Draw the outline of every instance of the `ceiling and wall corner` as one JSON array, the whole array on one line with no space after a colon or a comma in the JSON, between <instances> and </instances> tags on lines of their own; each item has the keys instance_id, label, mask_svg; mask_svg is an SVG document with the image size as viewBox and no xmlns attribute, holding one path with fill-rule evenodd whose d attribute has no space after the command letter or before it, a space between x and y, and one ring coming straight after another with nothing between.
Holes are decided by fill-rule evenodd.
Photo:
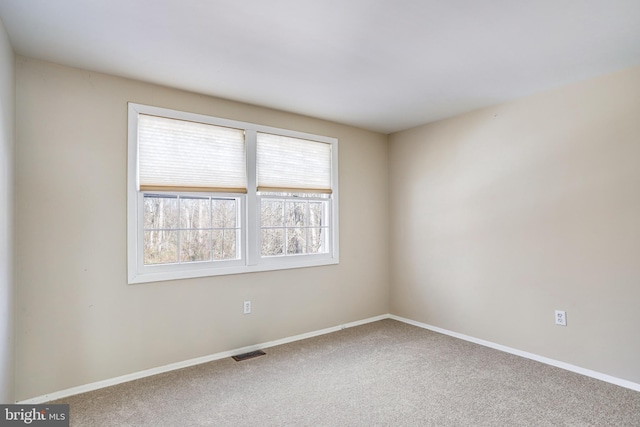
<instances>
[{"instance_id":1,"label":"ceiling and wall corner","mask_svg":"<svg viewBox=\"0 0 640 427\"><path fill-rule=\"evenodd\" d=\"M487 2L469 0L435 1L332 0L312 2L285 0L279 2L220 0L211 1L189 0L115 0L90 2L74 0L2 0L0 10L16 52L24 56L159 84L204 94L311 116L385 133L394 132L639 64L640 60L640 4L637 0L529 1L494 0Z\"/></svg>"}]
</instances>

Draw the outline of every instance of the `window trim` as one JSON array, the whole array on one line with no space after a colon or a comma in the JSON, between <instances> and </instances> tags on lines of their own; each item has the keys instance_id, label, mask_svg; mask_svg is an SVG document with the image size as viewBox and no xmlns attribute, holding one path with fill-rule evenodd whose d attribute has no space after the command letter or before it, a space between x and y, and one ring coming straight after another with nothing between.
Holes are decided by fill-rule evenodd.
<instances>
[{"instance_id":1,"label":"window trim","mask_svg":"<svg viewBox=\"0 0 640 427\"><path fill-rule=\"evenodd\" d=\"M338 142L335 138L221 118L134 103L129 102L128 107L128 158L127 197L127 239L128 283L133 284L180 279L310 267L335 264L339 264L339 229ZM145 266L142 257L143 219L143 202L144 192L138 190L137 164L138 160L137 143L137 126L138 114L148 114L241 129L245 129L245 144L247 167L247 194L225 193L210 193L210 195L239 197L242 205L242 260L200 262L192 263ZM331 144L331 177L332 193L330 207L330 249L328 254L307 254L298 256L264 257L260 256L260 232L259 197L257 193L256 168L256 140L258 131Z\"/></svg>"}]
</instances>

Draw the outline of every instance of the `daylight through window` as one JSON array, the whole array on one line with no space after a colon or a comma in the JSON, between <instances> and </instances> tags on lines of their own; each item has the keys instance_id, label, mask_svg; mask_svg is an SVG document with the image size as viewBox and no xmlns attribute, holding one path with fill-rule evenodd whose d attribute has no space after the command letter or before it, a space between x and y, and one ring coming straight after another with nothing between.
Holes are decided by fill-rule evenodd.
<instances>
[{"instance_id":1,"label":"daylight through window","mask_svg":"<svg viewBox=\"0 0 640 427\"><path fill-rule=\"evenodd\" d=\"M171 279L334 264L338 262L337 192L337 139L136 104L129 104L129 146L128 211L129 283L136 283Z\"/></svg>"}]
</instances>

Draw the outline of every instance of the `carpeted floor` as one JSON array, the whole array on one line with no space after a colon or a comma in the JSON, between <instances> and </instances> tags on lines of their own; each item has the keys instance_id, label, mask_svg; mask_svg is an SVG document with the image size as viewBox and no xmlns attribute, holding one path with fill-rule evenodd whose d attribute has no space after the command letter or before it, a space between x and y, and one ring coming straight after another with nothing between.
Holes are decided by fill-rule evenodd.
<instances>
[{"instance_id":1,"label":"carpeted floor","mask_svg":"<svg viewBox=\"0 0 640 427\"><path fill-rule=\"evenodd\" d=\"M267 355L241 362L229 358L130 382L53 402L70 404L72 426L413 426L640 426L640 393L512 355L392 320L385 320L309 339L266 349Z\"/></svg>"}]
</instances>

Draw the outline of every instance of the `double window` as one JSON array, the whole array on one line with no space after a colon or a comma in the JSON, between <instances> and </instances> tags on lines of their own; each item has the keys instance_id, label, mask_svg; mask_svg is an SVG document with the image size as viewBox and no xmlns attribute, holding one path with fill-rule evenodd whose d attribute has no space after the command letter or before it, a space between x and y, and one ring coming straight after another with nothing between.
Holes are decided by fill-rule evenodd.
<instances>
[{"instance_id":1,"label":"double window","mask_svg":"<svg viewBox=\"0 0 640 427\"><path fill-rule=\"evenodd\" d=\"M333 264L338 263L337 139L131 103L129 109L128 243L129 283Z\"/></svg>"}]
</instances>

